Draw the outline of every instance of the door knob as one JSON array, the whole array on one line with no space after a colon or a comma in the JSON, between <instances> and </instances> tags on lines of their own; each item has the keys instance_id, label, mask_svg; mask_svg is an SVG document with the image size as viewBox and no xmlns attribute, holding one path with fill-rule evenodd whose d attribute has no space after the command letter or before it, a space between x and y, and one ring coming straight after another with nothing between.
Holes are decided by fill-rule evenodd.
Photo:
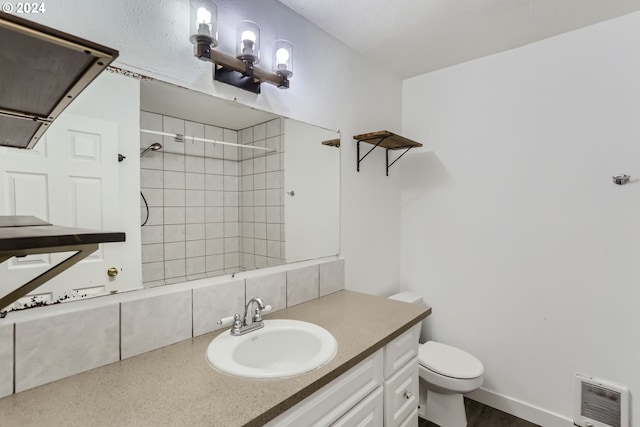
<instances>
[{"instance_id":1,"label":"door knob","mask_svg":"<svg viewBox=\"0 0 640 427\"><path fill-rule=\"evenodd\" d=\"M117 268L116 267L112 267L107 270L108 277L115 277L117 276L119 272Z\"/></svg>"}]
</instances>

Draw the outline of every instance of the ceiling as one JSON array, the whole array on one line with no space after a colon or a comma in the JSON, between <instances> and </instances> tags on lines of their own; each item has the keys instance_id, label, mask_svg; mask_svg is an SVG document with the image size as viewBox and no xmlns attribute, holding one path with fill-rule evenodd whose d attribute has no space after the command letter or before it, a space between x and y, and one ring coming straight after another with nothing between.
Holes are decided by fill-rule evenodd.
<instances>
[{"instance_id":1,"label":"ceiling","mask_svg":"<svg viewBox=\"0 0 640 427\"><path fill-rule=\"evenodd\" d=\"M407 78L517 47L629 13L640 9L640 0L278 0L362 55L386 66L400 77Z\"/></svg>"},{"instance_id":2,"label":"ceiling","mask_svg":"<svg viewBox=\"0 0 640 427\"><path fill-rule=\"evenodd\" d=\"M141 85L141 110L155 113L234 130L238 130L253 126L280 117L274 114L245 106L232 101L228 101L217 97L169 84L156 80L142 80Z\"/></svg>"}]
</instances>

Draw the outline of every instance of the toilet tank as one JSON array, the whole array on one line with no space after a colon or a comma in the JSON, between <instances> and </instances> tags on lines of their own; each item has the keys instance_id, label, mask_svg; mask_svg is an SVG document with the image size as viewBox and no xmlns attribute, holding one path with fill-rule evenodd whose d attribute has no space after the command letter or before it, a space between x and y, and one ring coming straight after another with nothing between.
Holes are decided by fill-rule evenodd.
<instances>
[{"instance_id":1,"label":"toilet tank","mask_svg":"<svg viewBox=\"0 0 640 427\"><path fill-rule=\"evenodd\" d=\"M421 296L413 292L406 291L408 292L403 292L399 293L389 296L389 299L416 304L421 303L423 302Z\"/></svg>"}]
</instances>

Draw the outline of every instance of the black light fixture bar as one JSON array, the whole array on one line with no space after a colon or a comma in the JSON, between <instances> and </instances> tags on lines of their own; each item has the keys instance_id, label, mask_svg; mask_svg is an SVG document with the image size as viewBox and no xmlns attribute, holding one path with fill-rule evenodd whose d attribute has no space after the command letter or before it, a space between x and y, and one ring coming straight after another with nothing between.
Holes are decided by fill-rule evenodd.
<instances>
[{"instance_id":1,"label":"black light fixture bar","mask_svg":"<svg viewBox=\"0 0 640 427\"><path fill-rule=\"evenodd\" d=\"M219 81L259 94L260 92L260 83L265 82L281 88L289 88L289 80L287 76L269 72L261 68L255 66L250 62L239 59L233 56L212 48L208 43L199 41L194 46L194 56L201 60L212 62L214 65L214 78Z\"/></svg>"},{"instance_id":2,"label":"black light fixture bar","mask_svg":"<svg viewBox=\"0 0 640 427\"><path fill-rule=\"evenodd\" d=\"M293 44L287 40L279 39L272 42L273 55L272 60L273 68L269 71L257 66L260 62L261 41L259 24L246 19L238 22L236 29L236 46L235 57L215 49L218 45L218 6L214 0L190 0L190 40L194 47L194 54L198 59L213 62L213 76L215 80L223 82L257 94L261 91L260 86L263 81L280 88L289 88L289 82L293 74Z\"/></svg>"}]
</instances>

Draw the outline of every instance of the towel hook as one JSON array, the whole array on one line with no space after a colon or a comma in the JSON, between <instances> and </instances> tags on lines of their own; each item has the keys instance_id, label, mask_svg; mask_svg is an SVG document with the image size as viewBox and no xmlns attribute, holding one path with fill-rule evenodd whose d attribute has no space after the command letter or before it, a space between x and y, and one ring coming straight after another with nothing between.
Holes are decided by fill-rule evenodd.
<instances>
[{"instance_id":1,"label":"towel hook","mask_svg":"<svg viewBox=\"0 0 640 427\"><path fill-rule=\"evenodd\" d=\"M614 183L618 185L623 185L628 183L630 179L630 175L624 174L617 174L619 175L614 175L612 178Z\"/></svg>"}]
</instances>

